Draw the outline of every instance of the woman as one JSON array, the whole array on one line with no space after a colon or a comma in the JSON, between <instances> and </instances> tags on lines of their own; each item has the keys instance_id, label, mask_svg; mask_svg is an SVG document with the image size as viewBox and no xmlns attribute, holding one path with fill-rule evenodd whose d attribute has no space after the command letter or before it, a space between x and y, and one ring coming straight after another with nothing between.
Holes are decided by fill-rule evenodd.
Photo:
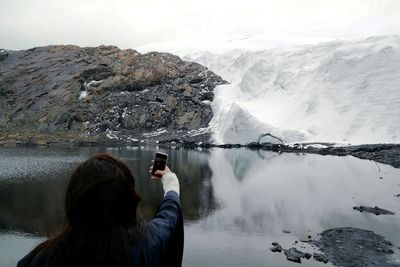
<instances>
[{"instance_id":1,"label":"woman","mask_svg":"<svg viewBox=\"0 0 400 267\"><path fill-rule=\"evenodd\" d=\"M70 179L66 194L65 205L65 221L63 229L53 237L40 244L31 252L18 262L17 267L28 267L101 266L119 266L123 267L142 266L181 266L183 251L183 220L179 197L179 182L175 174L167 167L163 170L158 170L152 178L161 181L165 192L164 197L154 217L148 224L138 224L136 218L136 208L140 199L135 190L135 182L129 167L123 162L107 154L98 154L79 165Z\"/></svg>"}]
</instances>

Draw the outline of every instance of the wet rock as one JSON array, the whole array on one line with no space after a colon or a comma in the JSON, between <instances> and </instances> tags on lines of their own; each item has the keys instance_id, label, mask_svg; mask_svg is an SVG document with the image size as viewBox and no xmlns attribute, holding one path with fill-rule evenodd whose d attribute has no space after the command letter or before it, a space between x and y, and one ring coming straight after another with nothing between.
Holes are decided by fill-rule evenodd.
<instances>
[{"instance_id":1,"label":"wet rock","mask_svg":"<svg viewBox=\"0 0 400 267\"><path fill-rule=\"evenodd\" d=\"M320 235L320 239L313 241L314 245L319 248L323 255L333 264L339 266L379 266L386 267L399 266L389 261L391 260L387 256L393 254L393 244L390 242L385 240L385 238L371 231L348 227L343 228L336 228L324 231Z\"/></svg>"},{"instance_id":2,"label":"wet rock","mask_svg":"<svg viewBox=\"0 0 400 267\"><path fill-rule=\"evenodd\" d=\"M323 254L319 253L314 253L313 256L316 261L326 263L329 261L327 257Z\"/></svg>"},{"instance_id":3,"label":"wet rock","mask_svg":"<svg viewBox=\"0 0 400 267\"><path fill-rule=\"evenodd\" d=\"M273 246L269 249L273 252L279 252L279 253L283 250L282 246L278 243L277 242L273 242L272 245Z\"/></svg>"},{"instance_id":4,"label":"wet rock","mask_svg":"<svg viewBox=\"0 0 400 267\"><path fill-rule=\"evenodd\" d=\"M387 164L389 164L397 168L400 168L400 144L377 144L375 145L362 145L358 146L350 147L350 154L356 157L364 159L368 159Z\"/></svg>"},{"instance_id":5,"label":"wet rock","mask_svg":"<svg viewBox=\"0 0 400 267\"><path fill-rule=\"evenodd\" d=\"M307 243L312 242L312 238L311 235L306 236L308 237L303 237L299 239L301 242Z\"/></svg>"},{"instance_id":6,"label":"wet rock","mask_svg":"<svg viewBox=\"0 0 400 267\"><path fill-rule=\"evenodd\" d=\"M312 256L312 254L310 253L304 253L304 257L307 259L310 259Z\"/></svg>"},{"instance_id":7,"label":"wet rock","mask_svg":"<svg viewBox=\"0 0 400 267\"><path fill-rule=\"evenodd\" d=\"M367 159L390 165L397 168L400 168L400 144L370 144L354 146L340 147L332 146L335 144L320 144L328 147L323 148L306 144L284 145L276 144L252 142L245 145L252 149L258 149L270 151L275 151L295 153L308 153L326 155L347 156L351 155L363 159Z\"/></svg>"},{"instance_id":8,"label":"wet rock","mask_svg":"<svg viewBox=\"0 0 400 267\"><path fill-rule=\"evenodd\" d=\"M356 206L352 208L355 210L357 210L361 212L366 212L374 214L378 216L379 215L394 215L395 213L388 210L383 209L376 206L374 207Z\"/></svg>"},{"instance_id":9,"label":"wet rock","mask_svg":"<svg viewBox=\"0 0 400 267\"><path fill-rule=\"evenodd\" d=\"M292 248L289 249L284 251L284 253L286 256L287 260L299 263L301 263L301 258L305 258L305 253L301 251L297 250L297 249L292 247Z\"/></svg>"}]
</instances>

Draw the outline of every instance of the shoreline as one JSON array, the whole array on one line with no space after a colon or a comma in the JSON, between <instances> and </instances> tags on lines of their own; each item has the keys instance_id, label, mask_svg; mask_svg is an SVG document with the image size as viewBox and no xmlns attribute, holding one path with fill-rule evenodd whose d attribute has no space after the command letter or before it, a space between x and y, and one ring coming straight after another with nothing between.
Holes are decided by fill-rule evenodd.
<instances>
[{"instance_id":1,"label":"shoreline","mask_svg":"<svg viewBox=\"0 0 400 267\"><path fill-rule=\"evenodd\" d=\"M70 138L66 137L61 140L53 137L46 140L46 139L31 138L15 140L12 139L0 140L0 147L34 147L41 146L45 147L54 146L58 147L69 146L79 146L83 147L100 146L109 146L116 147L129 146L133 147L150 146L157 146L161 148L184 148L188 149L205 148L220 148L224 149L243 148L247 148L251 150L258 150L271 151L281 153L292 153L313 154L339 156L353 156L362 159L371 160L376 162L390 165L396 168L400 168L400 144L368 144L345 146L334 146L331 144L325 144L319 147L306 143L298 143L293 145L289 145L270 143L260 143L254 142L246 144L216 144L208 142L198 141L207 137L196 140L187 140L175 138L166 140L156 140L152 139L136 140L133 141L98 138L89 139Z\"/></svg>"}]
</instances>

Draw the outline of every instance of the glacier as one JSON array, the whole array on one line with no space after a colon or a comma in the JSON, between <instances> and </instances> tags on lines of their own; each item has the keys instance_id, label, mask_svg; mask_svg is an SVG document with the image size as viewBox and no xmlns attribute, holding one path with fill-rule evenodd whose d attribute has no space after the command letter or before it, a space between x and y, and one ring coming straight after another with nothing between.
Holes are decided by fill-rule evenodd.
<instances>
[{"instance_id":1,"label":"glacier","mask_svg":"<svg viewBox=\"0 0 400 267\"><path fill-rule=\"evenodd\" d=\"M282 139L287 144L302 142L326 142L344 145L350 144L383 143L400 143L400 35L371 37L361 40L337 40L307 44L302 44L269 46L262 42L258 42L259 46L230 46L225 50L213 51L204 46L198 51L173 51L186 59L197 62L206 66L229 82L214 89L215 97L213 102L214 116L209 126L215 143L248 143L256 140L261 133L270 133Z\"/></svg>"}]
</instances>

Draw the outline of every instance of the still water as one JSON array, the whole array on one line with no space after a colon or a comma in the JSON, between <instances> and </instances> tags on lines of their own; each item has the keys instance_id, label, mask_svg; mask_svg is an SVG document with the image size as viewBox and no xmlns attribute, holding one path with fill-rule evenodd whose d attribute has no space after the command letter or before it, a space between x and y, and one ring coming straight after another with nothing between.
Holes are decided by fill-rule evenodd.
<instances>
[{"instance_id":1,"label":"still water","mask_svg":"<svg viewBox=\"0 0 400 267\"><path fill-rule=\"evenodd\" d=\"M63 197L69 175L77 164L99 151L106 151L125 160L132 168L142 200L138 212L141 218L152 218L162 197L162 188L158 182L150 180L147 171L156 151L161 151L169 154L169 164L172 170L177 173L181 183L181 198L185 219L185 241L184 266L292 266L297 264L286 261L284 254L272 253L269 249L271 242L277 241L285 248L295 247L311 251L310 247L301 248L299 244L293 245L294 241L310 234L314 237L321 231L335 227L349 226L371 230L384 236L400 247L400 198L393 196L400 193L400 170L390 166L350 157L289 154L243 149L211 149L203 150L136 148L75 148L0 148L0 267L15 266L17 261L46 236L62 224L63 216ZM396 212L395 216L377 216L352 210L354 205L377 206ZM305 262L304 266L330 266L310 260ZM400 257L397 248L392 259L399 261ZM282 232L289 229L289 234Z\"/></svg>"}]
</instances>

